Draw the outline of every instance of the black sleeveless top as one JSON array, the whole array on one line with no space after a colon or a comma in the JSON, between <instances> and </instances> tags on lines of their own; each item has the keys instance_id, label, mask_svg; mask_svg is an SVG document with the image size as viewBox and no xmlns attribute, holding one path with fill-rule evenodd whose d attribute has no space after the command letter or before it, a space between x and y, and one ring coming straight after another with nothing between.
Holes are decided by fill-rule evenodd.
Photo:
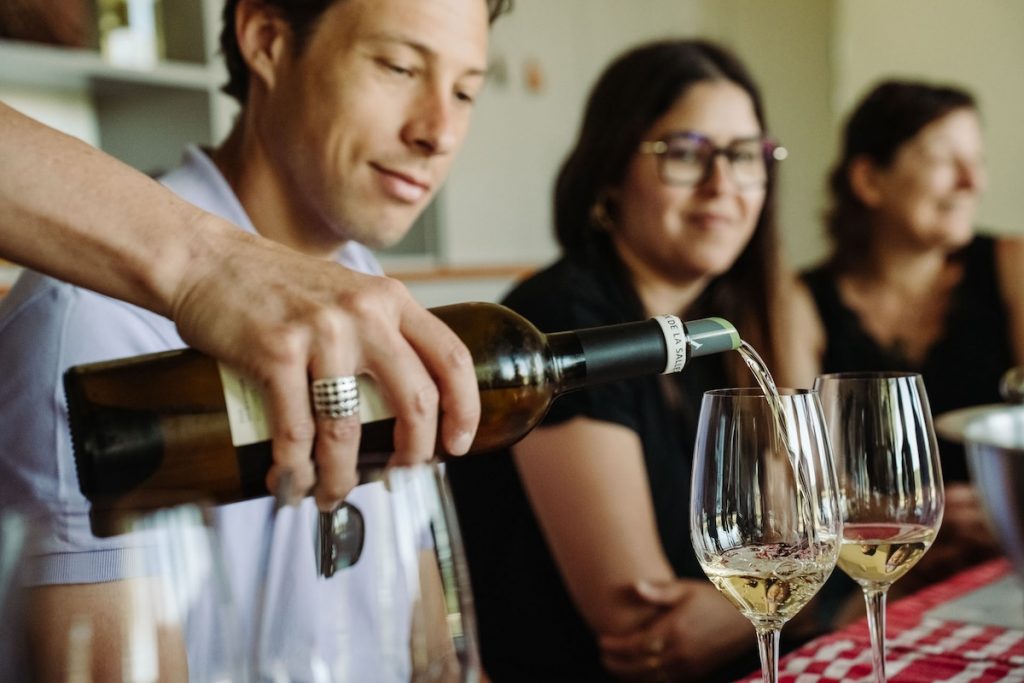
<instances>
[{"instance_id":1,"label":"black sleeveless top","mask_svg":"<svg viewBox=\"0 0 1024 683\"><path fill-rule=\"evenodd\" d=\"M615 680L602 668L596 638L574 605L534 515L509 450L450 460L446 465L464 541L477 616L484 669L495 683L516 682L598 683ZM700 404L704 390L729 386L721 354L693 359L681 374L617 382L567 394L555 401L543 424L554 425L581 416L620 424L636 432L641 440L661 543L677 576L704 577L690 543L688 515L692 455ZM643 319L643 311L618 257L604 249L589 255L560 260L517 286L503 301L546 333ZM740 662L720 680L731 680L757 667L756 659ZM661 382L674 382L683 405L670 405Z\"/></svg>"},{"instance_id":2,"label":"black sleeveless top","mask_svg":"<svg viewBox=\"0 0 1024 683\"><path fill-rule=\"evenodd\" d=\"M932 415L937 416L954 409L1000 401L998 386L1001 375L1014 363L1007 320L1007 310L998 285L994 252L995 241L989 237L979 236L952 257L961 260L964 266L963 279L954 289L942 336L931 348L922 364L914 366L894 350L883 348L862 328L858 315L844 304L837 288L835 274L827 265L805 272L802 276L812 293L826 332L826 346L822 363L822 372L865 371L913 371L923 375ZM959 445L939 439L944 481L962 481L968 478L963 448Z\"/></svg>"}]
</instances>

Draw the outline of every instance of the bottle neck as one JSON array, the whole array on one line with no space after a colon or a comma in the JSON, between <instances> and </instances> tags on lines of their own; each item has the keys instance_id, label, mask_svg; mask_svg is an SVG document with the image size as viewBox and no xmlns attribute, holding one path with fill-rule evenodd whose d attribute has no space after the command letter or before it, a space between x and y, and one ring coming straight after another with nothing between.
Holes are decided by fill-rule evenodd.
<instances>
[{"instance_id":1,"label":"bottle neck","mask_svg":"<svg viewBox=\"0 0 1024 683\"><path fill-rule=\"evenodd\" d=\"M692 357L732 350L740 345L740 338L732 324L719 318L707 318L684 323L674 316L660 316L645 321L598 327L548 335L548 343L552 353L558 380L557 394L586 386L656 374L680 372Z\"/></svg>"},{"instance_id":2,"label":"bottle neck","mask_svg":"<svg viewBox=\"0 0 1024 683\"><path fill-rule=\"evenodd\" d=\"M665 372L668 355L668 345L661 327L655 319L647 321L600 327L548 335L548 342L553 355L559 379L557 393L562 393L587 386Z\"/></svg>"},{"instance_id":3,"label":"bottle neck","mask_svg":"<svg viewBox=\"0 0 1024 683\"><path fill-rule=\"evenodd\" d=\"M581 388L587 385L587 362L580 341L576 332L560 332L546 335L553 363L555 394L561 394Z\"/></svg>"}]
</instances>

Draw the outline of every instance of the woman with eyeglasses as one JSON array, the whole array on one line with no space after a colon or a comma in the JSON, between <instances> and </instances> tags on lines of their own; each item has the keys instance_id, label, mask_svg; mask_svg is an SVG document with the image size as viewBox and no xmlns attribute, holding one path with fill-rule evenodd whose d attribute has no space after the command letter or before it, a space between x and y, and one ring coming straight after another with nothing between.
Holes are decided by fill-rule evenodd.
<instances>
[{"instance_id":1,"label":"woman with eyeglasses","mask_svg":"<svg viewBox=\"0 0 1024 683\"><path fill-rule=\"evenodd\" d=\"M692 455L701 396L707 389L753 384L737 353L694 359L682 373L616 383L567 395L554 404L543 425L506 453L449 463L478 613L484 667L493 681L611 681L730 680L756 667L755 641L747 620L704 578L689 541L688 511ZM580 135L562 168L555 189L555 223L563 257L518 286L504 301L547 332L630 321L668 312L686 319L715 315L729 319L766 360L778 380L787 384L802 368L782 352L792 346L783 336L789 316L778 264L774 210L776 163L786 153L767 136L760 93L744 66L726 50L704 41L671 41L643 45L621 56L605 71L591 93Z\"/></svg>"},{"instance_id":2,"label":"woman with eyeglasses","mask_svg":"<svg viewBox=\"0 0 1024 683\"><path fill-rule=\"evenodd\" d=\"M819 317L797 339L810 344L823 372L878 370L920 372L924 379L933 415L964 407L1001 402L997 386L1004 370L1024 362L1024 239L976 235L975 216L987 181L980 114L972 94L957 87L890 79L873 87L851 112L844 131L842 152L830 176L831 205L825 220L834 248L824 263L802 274ZM916 569L892 588L905 593L991 556L997 550L984 521L981 504L969 482L963 446L940 439L940 457L947 493L942 528L935 543ZM840 622L863 614L863 600L850 582L849 612L839 614ZM842 578L836 573L822 596L833 595Z\"/></svg>"}]
</instances>

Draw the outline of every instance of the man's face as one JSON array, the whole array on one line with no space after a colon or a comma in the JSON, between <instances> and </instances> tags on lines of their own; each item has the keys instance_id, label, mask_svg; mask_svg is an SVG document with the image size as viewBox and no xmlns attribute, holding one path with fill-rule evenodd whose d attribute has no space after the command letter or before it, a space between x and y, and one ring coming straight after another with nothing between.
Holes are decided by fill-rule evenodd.
<instances>
[{"instance_id":1,"label":"man's face","mask_svg":"<svg viewBox=\"0 0 1024 683\"><path fill-rule=\"evenodd\" d=\"M456 152L464 141L475 99L482 87L487 56L488 18L484 0L338 0L322 15L301 53L296 56L290 34L275 68L274 83L261 105L256 128L289 208L309 241L325 243L354 240L375 248L390 245L401 239L444 181Z\"/></svg>"}]
</instances>

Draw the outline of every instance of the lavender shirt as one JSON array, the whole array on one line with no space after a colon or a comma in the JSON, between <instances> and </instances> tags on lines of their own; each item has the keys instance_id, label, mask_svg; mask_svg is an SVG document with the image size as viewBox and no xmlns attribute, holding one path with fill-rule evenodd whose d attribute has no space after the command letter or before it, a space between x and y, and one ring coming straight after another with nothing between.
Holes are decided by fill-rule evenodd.
<instances>
[{"instance_id":1,"label":"lavender shirt","mask_svg":"<svg viewBox=\"0 0 1024 683\"><path fill-rule=\"evenodd\" d=\"M425 529L396 529L389 516L390 496L380 483L356 487L349 499L365 513L367 532L362 560L327 581L315 579L313 552L316 512L311 500L275 515L269 498L226 506L213 510L215 547L221 555L227 590L211 592L211 585L185 586L180 599L192 681L215 675L215 663L229 649L248 662L258 640L264 649L287 643L308 643L308 652L290 651L292 680L303 680L314 656L344 681L408 681L410 605L416 594L414 559L398 547L430 547ZM42 537L28 567L28 580L36 585L105 582L146 574L151 569L137 562L138 552L161 547L181 547L181 539L160 530L103 539L94 538L88 526L88 502L79 491L69 437L61 377L68 366L185 347L170 320L143 309L27 270L0 306L0 509L40 511L53 529ZM187 148L182 165L161 178L162 183L190 202L251 232L256 230L228 184L207 155L196 147ZM351 241L338 253L338 263L372 275L383 272L371 251ZM230 594L229 606L220 599Z\"/></svg>"}]
</instances>

